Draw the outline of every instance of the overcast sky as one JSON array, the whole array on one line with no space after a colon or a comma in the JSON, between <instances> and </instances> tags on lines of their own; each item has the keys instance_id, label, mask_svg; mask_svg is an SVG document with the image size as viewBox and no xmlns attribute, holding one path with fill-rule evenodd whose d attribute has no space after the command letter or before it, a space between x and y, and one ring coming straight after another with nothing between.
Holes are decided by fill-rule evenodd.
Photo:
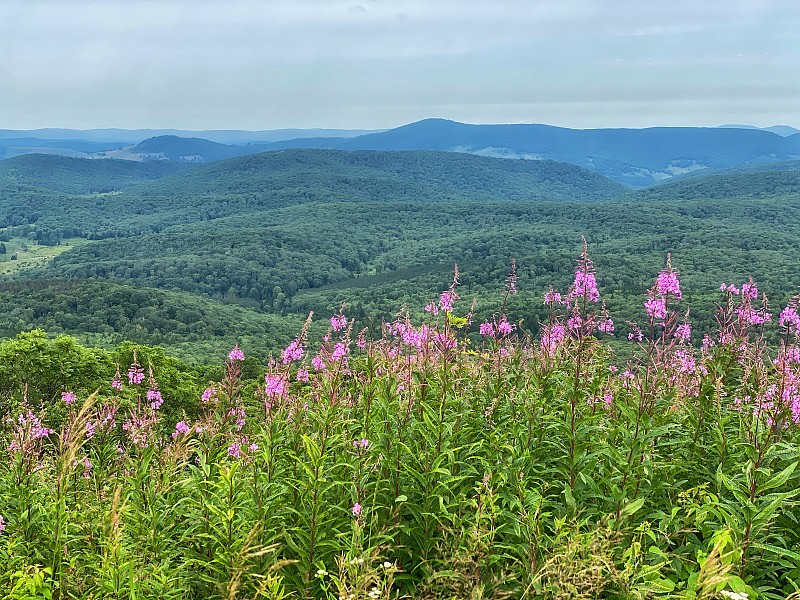
<instances>
[{"instance_id":1,"label":"overcast sky","mask_svg":"<svg viewBox=\"0 0 800 600\"><path fill-rule=\"evenodd\" d=\"M797 0L245 0L167 0L152 2L132 0L1 0L0 5L0 128L18 129L48 127L97 128L267 129L293 127L387 128L428 117L442 117L471 123L545 123L570 127L749 124L761 126L785 124L800 128L800 4Z\"/></svg>"}]
</instances>

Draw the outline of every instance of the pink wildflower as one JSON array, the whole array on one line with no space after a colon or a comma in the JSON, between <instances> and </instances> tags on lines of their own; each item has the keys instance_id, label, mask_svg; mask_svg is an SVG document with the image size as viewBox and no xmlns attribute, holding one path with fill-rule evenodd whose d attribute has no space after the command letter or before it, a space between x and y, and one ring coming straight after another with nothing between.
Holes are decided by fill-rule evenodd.
<instances>
[{"instance_id":1,"label":"pink wildflower","mask_svg":"<svg viewBox=\"0 0 800 600\"><path fill-rule=\"evenodd\" d=\"M657 278L656 287L658 293L664 296L671 293L676 300L681 300L682 295L678 278L676 271L671 270L671 266L668 265L667 270L660 272Z\"/></svg>"},{"instance_id":2,"label":"pink wildflower","mask_svg":"<svg viewBox=\"0 0 800 600\"><path fill-rule=\"evenodd\" d=\"M441 294L439 302L441 309L447 312L452 312L453 308L453 302L455 298L455 294L451 291L446 291Z\"/></svg>"},{"instance_id":3,"label":"pink wildflower","mask_svg":"<svg viewBox=\"0 0 800 600\"><path fill-rule=\"evenodd\" d=\"M0 533L2 533L4 531L6 527L4 518L0 514Z\"/></svg>"},{"instance_id":4,"label":"pink wildflower","mask_svg":"<svg viewBox=\"0 0 800 600\"><path fill-rule=\"evenodd\" d=\"M293 340L287 347L284 351L283 356L283 364L289 364L294 361L299 360L303 357L304 351L302 345L298 340Z\"/></svg>"},{"instance_id":5,"label":"pink wildflower","mask_svg":"<svg viewBox=\"0 0 800 600\"><path fill-rule=\"evenodd\" d=\"M161 407L163 403L163 399L159 390L152 388L147 391L147 399L150 403L150 405L153 410L157 410Z\"/></svg>"},{"instance_id":6,"label":"pink wildflower","mask_svg":"<svg viewBox=\"0 0 800 600\"><path fill-rule=\"evenodd\" d=\"M67 405L71 405L77 400L77 396L74 393L70 392L62 392L61 397L62 401Z\"/></svg>"},{"instance_id":7,"label":"pink wildflower","mask_svg":"<svg viewBox=\"0 0 800 600\"><path fill-rule=\"evenodd\" d=\"M309 374L308 370L304 369L298 369L296 377L297 381L304 382L308 382L309 380Z\"/></svg>"},{"instance_id":8,"label":"pink wildflower","mask_svg":"<svg viewBox=\"0 0 800 600\"><path fill-rule=\"evenodd\" d=\"M505 320L504 320L499 323L497 328L499 333L503 335L509 335L513 330L516 327Z\"/></svg>"},{"instance_id":9,"label":"pink wildflower","mask_svg":"<svg viewBox=\"0 0 800 600\"><path fill-rule=\"evenodd\" d=\"M330 318L331 327L334 331L338 332L346 328L348 322L346 317L340 313L339 315L335 315Z\"/></svg>"},{"instance_id":10,"label":"pink wildflower","mask_svg":"<svg viewBox=\"0 0 800 600\"><path fill-rule=\"evenodd\" d=\"M674 333L674 337L685 342L689 342L691 335L691 325L687 323L683 323L678 325Z\"/></svg>"},{"instance_id":11,"label":"pink wildflower","mask_svg":"<svg viewBox=\"0 0 800 600\"><path fill-rule=\"evenodd\" d=\"M288 391L288 383L282 375L267 374L265 377L265 394L271 398L279 398L285 396Z\"/></svg>"},{"instance_id":12,"label":"pink wildflower","mask_svg":"<svg viewBox=\"0 0 800 600\"><path fill-rule=\"evenodd\" d=\"M494 337L495 333L493 324L489 322L483 322L479 328L480 334L486 337Z\"/></svg>"},{"instance_id":13,"label":"pink wildflower","mask_svg":"<svg viewBox=\"0 0 800 600\"><path fill-rule=\"evenodd\" d=\"M230 352L228 356L230 362L240 362L245 360L245 356L243 352L239 348L237 343L234 348Z\"/></svg>"},{"instance_id":14,"label":"pink wildflower","mask_svg":"<svg viewBox=\"0 0 800 600\"><path fill-rule=\"evenodd\" d=\"M312 360L312 365L316 371L325 370L326 366L324 361L320 355L316 355Z\"/></svg>"},{"instance_id":15,"label":"pink wildflower","mask_svg":"<svg viewBox=\"0 0 800 600\"><path fill-rule=\"evenodd\" d=\"M357 502L351 507L351 511L354 516L359 517L362 513L363 509L361 504Z\"/></svg>"},{"instance_id":16,"label":"pink wildflower","mask_svg":"<svg viewBox=\"0 0 800 600\"><path fill-rule=\"evenodd\" d=\"M183 421L181 421L177 423L176 422L175 431L171 434L173 439L175 439L180 435L184 434L189 433L190 427Z\"/></svg>"}]
</instances>

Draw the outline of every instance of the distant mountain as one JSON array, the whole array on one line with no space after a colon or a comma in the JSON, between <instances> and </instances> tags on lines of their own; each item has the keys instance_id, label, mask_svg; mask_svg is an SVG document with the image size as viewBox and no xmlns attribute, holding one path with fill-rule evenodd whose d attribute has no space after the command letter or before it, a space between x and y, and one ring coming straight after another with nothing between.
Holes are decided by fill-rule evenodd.
<instances>
[{"instance_id":1,"label":"distant mountain","mask_svg":"<svg viewBox=\"0 0 800 600\"><path fill-rule=\"evenodd\" d=\"M76 142L87 142L115 147L134 144L148 138L169 135L181 137L196 137L227 144L242 144L258 142L272 142L280 140L313 137L353 137L381 130L347 129L327 129L315 128L303 129L297 128L249 131L245 130L192 130L170 129L93 129L87 130L46 128L31 130L14 130L0 129L0 146L6 145L7 140L27 138L44 142L61 141L69 143ZM64 147L73 148L72 144Z\"/></svg>"},{"instance_id":2,"label":"distant mountain","mask_svg":"<svg viewBox=\"0 0 800 600\"><path fill-rule=\"evenodd\" d=\"M697 128L687 127L669 128L576 130L543 125L470 125L442 119L427 119L398 128L348 139L343 138L292 140L271 144L269 148L309 147L354 150L439 150L461 152L506 158L547 159L572 163L634 187L643 187L686 172L707 168L727 168L743 164L772 162L800 157L800 138L793 136L784 138L770 132L735 128Z\"/></svg>"},{"instance_id":3,"label":"distant mountain","mask_svg":"<svg viewBox=\"0 0 800 600\"><path fill-rule=\"evenodd\" d=\"M761 128L749 125L735 124L727 124L719 127L722 128L752 129L767 131L774 133L783 137L786 137L800 133L800 130L790 126L784 125L776 125L768 127L763 127Z\"/></svg>"},{"instance_id":4,"label":"distant mountain","mask_svg":"<svg viewBox=\"0 0 800 600\"><path fill-rule=\"evenodd\" d=\"M543 125L472 125L441 119L428 119L389 130L353 136L354 130L335 137L324 137L325 130L300 130L303 136L275 141L252 139L260 135L289 135L297 130L282 130L274 132L211 132L216 138L161 135L113 147L93 148L99 142L48 140L45 152L97 158L113 158L129 160L161 160L185 162L211 162L270 150L293 149L325 149L395 151L428 150L466 153L499 158L538 160L547 159L576 165L632 187L643 187L703 170L723 170L741 166L800 159L800 132L789 135L791 127L779 126L772 127L782 135L748 126L725 126L716 128L670 127L639 129L605 129L579 130ZM34 151L26 145L6 148L6 155ZM237 143L220 143L220 139L233 139Z\"/></svg>"},{"instance_id":5,"label":"distant mountain","mask_svg":"<svg viewBox=\"0 0 800 600\"><path fill-rule=\"evenodd\" d=\"M259 148L252 146L240 146L223 144L200 138L186 138L170 135L149 138L138 143L113 150L91 154L88 158L111 158L138 161L171 161L195 163L213 162L259 151Z\"/></svg>"}]
</instances>

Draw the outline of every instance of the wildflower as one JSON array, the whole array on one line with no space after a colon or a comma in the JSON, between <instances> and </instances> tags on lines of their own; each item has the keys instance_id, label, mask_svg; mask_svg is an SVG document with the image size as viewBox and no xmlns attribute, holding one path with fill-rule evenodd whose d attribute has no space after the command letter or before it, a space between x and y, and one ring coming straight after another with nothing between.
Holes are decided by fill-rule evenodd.
<instances>
[{"instance_id":1,"label":"wildflower","mask_svg":"<svg viewBox=\"0 0 800 600\"><path fill-rule=\"evenodd\" d=\"M786 328L789 333L797 333L800 328L800 316L796 313L796 308L791 305L787 305L780 314L779 319L779 325Z\"/></svg>"},{"instance_id":2,"label":"wildflower","mask_svg":"<svg viewBox=\"0 0 800 600\"><path fill-rule=\"evenodd\" d=\"M241 448L239 443L235 442L228 447L227 452L228 456L237 460L241 458L242 454L241 453Z\"/></svg>"},{"instance_id":3,"label":"wildflower","mask_svg":"<svg viewBox=\"0 0 800 600\"><path fill-rule=\"evenodd\" d=\"M545 294L544 299L544 304L552 305L559 304L564 304L565 302L563 301L560 293L553 290L551 285L549 291Z\"/></svg>"},{"instance_id":4,"label":"wildflower","mask_svg":"<svg viewBox=\"0 0 800 600\"><path fill-rule=\"evenodd\" d=\"M139 385L143 381L144 377L144 373L142 369L138 365L134 364L129 368L128 375L129 384L134 385Z\"/></svg>"},{"instance_id":5,"label":"wildflower","mask_svg":"<svg viewBox=\"0 0 800 600\"><path fill-rule=\"evenodd\" d=\"M647 314L655 319L660 320L665 319L667 315L666 302L665 298L661 297L656 297L652 298L649 298L645 301L644 306Z\"/></svg>"},{"instance_id":6,"label":"wildflower","mask_svg":"<svg viewBox=\"0 0 800 600\"><path fill-rule=\"evenodd\" d=\"M330 318L331 326L334 331L338 332L346 328L348 322L346 317L340 313L339 315L335 315Z\"/></svg>"},{"instance_id":7,"label":"wildflower","mask_svg":"<svg viewBox=\"0 0 800 600\"><path fill-rule=\"evenodd\" d=\"M319 371L323 370L327 367L326 366L324 361L320 355L316 355L312 360L312 366L313 366L315 370Z\"/></svg>"},{"instance_id":8,"label":"wildflower","mask_svg":"<svg viewBox=\"0 0 800 600\"><path fill-rule=\"evenodd\" d=\"M682 295L678 278L677 272L672 270L668 261L667 269L659 273L656 283L656 289L660 295L665 296L671 293L676 300L681 300Z\"/></svg>"},{"instance_id":9,"label":"wildflower","mask_svg":"<svg viewBox=\"0 0 800 600\"><path fill-rule=\"evenodd\" d=\"M93 468L93 464L88 457L84 457L82 461L81 461L84 469L82 475L85 480L90 478L91 469Z\"/></svg>"},{"instance_id":10,"label":"wildflower","mask_svg":"<svg viewBox=\"0 0 800 600\"><path fill-rule=\"evenodd\" d=\"M176 423L175 430L172 434L172 438L175 439L180 435L185 434L190 432L190 428L184 421L180 421Z\"/></svg>"},{"instance_id":11,"label":"wildflower","mask_svg":"<svg viewBox=\"0 0 800 600\"><path fill-rule=\"evenodd\" d=\"M386 569L389 569L393 567L394 566L393 563L387 561L383 563L383 567Z\"/></svg>"},{"instance_id":12,"label":"wildflower","mask_svg":"<svg viewBox=\"0 0 800 600\"><path fill-rule=\"evenodd\" d=\"M61 397L62 401L67 405L71 405L77 400L77 396L74 393L70 392L62 392Z\"/></svg>"},{"instance_id":13,"label":"wildflower","mask_svg":"<svg viewBox=\"0 0 800 600\"><path fill-rule=\"evenodd\" d=\"M370 445L370 444L369 440L365 439L360 439L362 440L353 440L353 446L354 448L358 448L367 449Z\"/></svg>"},{"instance_id":14,"label":"wildflower","mask_svg":"<svg viewBox=\"0 0 800 600\"><path fill-rule=\"evenodd\" d=\"M342 342L337 342L331 355L331 359L336 362L340 361L343 358L349 353L349 348L347 348L346 344Z\"/></svg>"},{"instance_id":15,"label":"wildflower","mask_svg":"<svg viewBox=\"0 0 800 600\"><path fill-rule=\"evenodd\" d=\"M111 386L112 388L118 391L122 391L122 384L119 378L120 377L115 377L112 379Z\"/></svg>"},{"instance_id":16,"label":"wildflower","mask_svg":"<svg viewBox=\"0 0 800 600\"><path fill-rule=\"evenodd\" d=\"M438 315L439 310L438 305L434 303L436 302L431 301L425 306L424 310L429 313L433 315Z\"/></svg>"},{"instance_id":17,"label":"wildflower","mask_svg":"<svg viewBox=\"0 0 800 600\"><path fill-rule=\"evenodd\" d=\"M497 329L500 334L505 335L509 335L513 330L516 327L505 320L502 320L498 325Z\"/></svg>"},{"instance_id":18,"label":"wildflower","mask_svg":"<svg viewBox=\"0 0 800 600\"><path fill-rule=\"evenodd\" d=\"M442 310L446 312L452 312L453 308L453 301L458 299L455 293L451 291L445 291L441 293L439 304Z\"/></svg>"},{"instance_id":19,"label":"wildflower","mask_svg":"<svg viewBox=\"0 0 800 600\"><path fill-rule=\"evenodd\" d=\"M289 364L294 361L301 359L304 353L302 345L298 340L294 340L288 345L284 351L283 356L283 364Z\"/></svg>"},{"instance_id":20,"label":"wildflower","mask_svg":"<svg viewBox=\"0 0 800 600\"><path fill-rule=\"evenodd\" d=\"M243 352L239 349L238 342L230 352L228 357L230 362L240 362L245 360L245 356Z\"/></svg>"},{"instance_id":21,"label":"wildflower","mask_svg":"<svg viewBox=\"0 0 800 600\"><path fill-rule=\"evenodd\" d=\"M359 517L362 513L362 509L363 511L362 505L357 502L351 507L351 511L354 516Z\"/></svg>"},{"instance_id":22,"label":"wildflower","mask_svg":"<svg viewBox=\"0 0 800 600\"><path fill-rule=\"evenodd\" d=\"M0 533L2 533L4 531L6 527L4 518L0 514Z\"/></svg>"},{"instance_id":23,"label":"wildflower","mask_svg":"<svg viewBox=\"0 0 800 600\"><path fill-rule=\"evenodd\" d=\"M309 374L308 370L303 369L299 369L297 372L296 377L297 381L304 382L308 382L309 380Z\"/></svg>"},{"instance_id":24,"label":"wildflower","mask_svg":"<svg viewBox=\"0 0 800 600\"><path fill-rule=\"evenodd\" d=\"M158 410L163 403L163 399L159 390L155 388L150 388L147 392L147 399L150 403L151 408L154 410Z\"/></svg>"},{"instance_id":25,"label":"wildflower","mask_svg":"<svg viewBox=\"0 0 800 600\"><path fill-rule=\"evenodd\" d=\"M691 325L687 323L683 323L678 325L673 336L678 339L688 343L690 341L691 333Z\"/></svg>"},{"instance_id":26,"label":"wildflower","mask_svg":"<svg viewBox=\"0 0 800 600\"><path fill-rule=\"evenodd\" d=\"M218 391L213 387L206 388L202 394L201 399L202 403L207 403L211 402L214 403L218 402Z\"/></svg>"},{"instance_id":27,"label":"wildflower","mask_svg":"<svg viewBox=\"0 0 800 600\"><path fill-rule=\"evenodd\" d=\"M598 328L601 332L605 333L610 334L614 332L614 324L611 318L601 320L598 324Z\"/></svg>"},{"instance_id":28,"label":"wildflower","mask_svg":"<svg viewBox=\"0 0 800 600\"><path fill-rule=\"evenodd\" d=\"M495 333L493 324L489 322L483 322L479 328L480 334L486 337L494 337Z\"/></svg>"},{"instance_id":29,"label":"wildflower","mask_svg":"<svg viewBox=\"0 0 800 600\"><path fill-rule=\"evenodd\" d=\"M585 297L591 302L599 302L599 293L596 282L595 273L588 271L589 266L587 266L576 272L572 290L570 293L571 298Z\"/></svg>"},{"instance_id":30,"label":"wildflower","mask_svg":"<svg viewBox=\"0 0 800 600\"><path fill-rule=\"evenodd\" d=\"M265 377L265 394L271 398L279 398L284 396L288 391L288 382L280 375L267 374Z\"/></svg>"}]
</instances>

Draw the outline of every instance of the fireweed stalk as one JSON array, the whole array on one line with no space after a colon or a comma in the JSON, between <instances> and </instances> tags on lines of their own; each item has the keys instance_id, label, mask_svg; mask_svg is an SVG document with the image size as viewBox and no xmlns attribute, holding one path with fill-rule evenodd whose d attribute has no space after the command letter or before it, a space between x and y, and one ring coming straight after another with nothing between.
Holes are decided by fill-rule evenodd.
<instances>
[{"instance_id":1,"label":"fireweed stalk","mask_svg":"<svg viewBox=\"0 0 800 600\"><path fill-rule=\"evenodd\" d=\"M623 386L635 399L635 413L632 433L625 432L627 450L627 456L622 468L622 477L617 493L615 523L618 528L621 514L627 495L627 488L632 471L636 470L633 497L638 494L642 473L641 466L645 458L647 448L642 445L654 442L648 438L659 385L665 385L671 366L675 364L676 347L689 336L688 323L679 323L680 312L672 307L672 303L683 299L678 273L672 266L671 257L668 253L665 267L658 275L656 281L648 292L644 307L647 316L646 329L648 336L644 336L640 327L632 322L628 338L639 348L640 356L633 357L624 373L619 375Z\"/></svg>"}]
</instances>

